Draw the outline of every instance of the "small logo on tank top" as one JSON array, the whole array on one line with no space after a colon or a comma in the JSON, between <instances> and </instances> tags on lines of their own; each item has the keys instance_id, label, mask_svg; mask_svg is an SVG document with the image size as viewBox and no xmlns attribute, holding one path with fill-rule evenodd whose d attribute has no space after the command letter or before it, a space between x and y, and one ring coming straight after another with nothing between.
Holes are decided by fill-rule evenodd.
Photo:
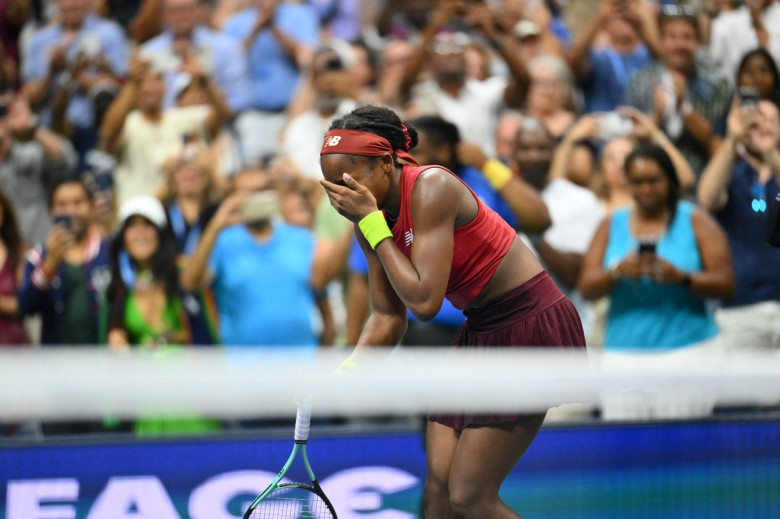
<instances>
[{"instance_id":1,"label":"small logo on tank top","mask_svg":"<svg viewBox=\"0 0 780 519\"><path fill-rule=\"evenodd\" d=\"M414 239L413 232L411 229L405 232L404 236L405 244L407 247L411 245L412 244Z\"/></svg>"}]
</instances>

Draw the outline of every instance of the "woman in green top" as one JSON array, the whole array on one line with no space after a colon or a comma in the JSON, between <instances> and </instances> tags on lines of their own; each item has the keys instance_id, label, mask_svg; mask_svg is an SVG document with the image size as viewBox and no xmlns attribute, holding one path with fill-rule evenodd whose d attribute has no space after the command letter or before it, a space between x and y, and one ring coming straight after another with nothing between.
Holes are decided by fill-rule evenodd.
<instances>
[{"instance_id":1,"label":"woman in green top","mask_svg":"<svg viewBox=\"0 0 780 519\"><path fill-rule=\"evenodd\" d=\"M138 347L169 353L181 346L205 342L200 331L205 330L197 298L179 290L177 259L178 252L176 241L169 228L165 211L159 200L150 196L135 196L124 203L119 214L120 227L112 245L112 280L107 293L107 342L110 348L119 350ZM135 421L135 431L140 434L189 434L219 428L218 422L188 417L145 417Z\"/></svg>"},{"instance_id":2,"label":"woman in green top","mask_svg":"<svg viewBox=\"0 0 780 519\"><path fill-rule=\"evenodd\" d=\"M182 304L178 281L176 242L169 229L165 212L161 203L155 198L148 196L137 196L128 200L119 211L120 227L112 247L112 281L108 290L107 299L109 304L108 323L108 343L111 348L120 349L135 345L151 347L170 344L188 344L192 342Z\"/></svg>"}]
</instances>

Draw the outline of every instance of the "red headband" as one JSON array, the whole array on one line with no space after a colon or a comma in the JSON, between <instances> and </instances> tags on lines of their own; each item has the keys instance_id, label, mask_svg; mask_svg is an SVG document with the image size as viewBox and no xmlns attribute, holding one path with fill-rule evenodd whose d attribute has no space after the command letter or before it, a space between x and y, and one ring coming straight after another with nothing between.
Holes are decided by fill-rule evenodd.
<instances>
[{"instance_id":1,"label":"red headband","mask_svg":"<svg viewBox=\"0 0 780 519\"><path fill-rule=\"evenodd\" d=\"M372 157L379 156L385 153L390 153L403 160L412 164L419 166L419 164L407 151L399 149L394 150L389 141L384 138L373 133L355 130L343 129L337 129L326 132L320 155L333 154L345 154Z\"/></svg>"}]
</instances>

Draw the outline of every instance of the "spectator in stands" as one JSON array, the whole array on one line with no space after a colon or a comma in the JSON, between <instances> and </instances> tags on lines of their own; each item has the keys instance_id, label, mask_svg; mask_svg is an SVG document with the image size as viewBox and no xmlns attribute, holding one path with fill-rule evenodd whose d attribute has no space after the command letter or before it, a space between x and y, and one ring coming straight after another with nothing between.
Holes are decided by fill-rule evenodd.
<instances>
[{"instance_id":1,"label":"spectator in stands","mask_svg":"<svg viewBox=\"0 0 780 519\"><path fill-rule=\"evenodd\" d=\"M624 92L635 74L652 63L653 56L660 56L659 37L654 7L649 0L608 0L599 3L594 17L581 31L568 54L569 62L584 92L585 112L605 112L614 110L618 105L624 104ZM604 44L594 47L594 40L601 34L606 36Z\"/></svg>"},{"instance_id":2,"label":"spectator in stands","mask_svg":"<svg viewBox=\"0 0 780 519\"><path fill-rule=\"evenodd\" d=\"M75 90L66 108L66 119L71 125L92 134L83 136L84 142L77 140L82 154L86 153L90 144L95 142L94 113L93 103L89 96L95 86L107 82L115 82L127 75L128 57L124 31L116 22L104 19L94 13L91 0L57 0L58 14L57 21L36 31L31 38L23 67L24 92L33 107L44 114L42 122L49 124L51 120L50 111L54 93L62 87Z\"/></svg>"},{"instance_id":3,"label":"spectator in stands","mask_svg":"<svg viewBox=\"0 0 780 519\"><path fill-rule=\"evenodd\" d=\"M10 201L18 219L23 241L29 245L44 242L49 234L51 223L47 202L54 186L63 180L72 177L77 159L76 154L72 146L66 139L40 124L40 120L32 113L26 100L20 96L0 98L0 104L8 113L0 119L0 188L11 195Z\"/></svg>"},{"instance_id":4,"label":"spectator in stands","mask_svg":"<svg viewBox=\"0 0 780 519\"><path fill-rule=\"evenodd\" d=\"M184 107L173 106L166 108L163 103L166 88L163 73L150 63L134 57L130 79L125 84L104 118L102 130L102 137L108 150L116 155L119 161L115 177L117 194L120 205L130 197L140 194L155 194L165 179L163 168L164 162L171 156L180 151L184 144L193 141L207 142L218 133L229 116L230 110L219 91L195 60L186 61L183 69L205 89L210 104Z\"/></svg>"},{"instance_id":5,"label":"spectator in stands","mask_svg":"<svg viewBox=\"0 0 780 519\"><path fill-rule=\"evenodd\" d=\"M111 247L111 266L112 278L106 295L107 333L106 342L111 349L121 351L134 347L171 351L180 346L212 344L212 338L200 303L193 294L185 293L179 288L176 241L169 229L164 208L157 198L146 195L138 195L127 200L119 210L119 228ZM220 421L189 416L142 416L133 423L133 430L137 435L192 434L221 428Z\"/></svg>"},{"instance_id":6,"label":"spectator in stands","mask_svg":"<svg viewBox=\"0 0 780 519\"><path fill-rule=\"evenodd\" d=\"M119 229L112 244L111 261L112 278L106 296L108 306L107 339L108 345L114 349L124 349L131 345L150 347L169 345L210 344L211 340L201 307L194 296L182 292L179 286L177 261L178 247L167 221L165 209L156 198L146 195L138 195L127 200L119 210Z\"/></svg>"},{"instance_id":7,"label":"spectator in stands","mask_svg":"<svg viewBox=\"0 0 780 519\"><path fill-rule=\"evenodd\" d=\"M570 46L570 37L568 29L560 16L560 10L553 6L554 2L542 0L504 0L494 14L496 22L509 37L507 43L510 47L512 52L518 52L522 55L521 59L532 57L537 54L552 54L564 56L564 48Z\"/></svg>"},{"instance_id":8,"label":"spectator in stands","mask_svg":"<svg viewBox=\"0 0 780 519\"><path fill-rule=\"evenodd\" d=\"M51 112L51 129L69 139L74 145L79 156L77 172L82 173L90 169L88 157L100 145L99 138L99 131L105 114L118 93L120 86L114 78L107 74L98 81L93 82L86 96L93 112L92 120L86 127L73 124L68 118L67 110L75 96L79 95L79 80L88 70L89 62L80 54L68 69L68 73L72 79L64 84L53 93Z\"/></svg>"},{"instance_id":9,"label":"spectator in stands","mask_svg":"<svg viewBox=\"0 0 780 519\"><path fill-rule=\"evenodd\" d=\"M650 141L662 148L672 160L682 193L688 192L695 182L695 176L690 166L680 152L650 117L631 107L621 107L617 111L598 115L593 114L582 117L565 136L556 150L550 174L552 178L571 178L572 167L576 169L574 154L577 144L583 142L603 143L606 166L605 177L609 177L610 186L616 188L611 203L619 205L627 205L624 196L625 180L623 168L623 162L634 145L628 139L636 141ZM617 206L609 203L609 195L607 190L607 209L613 209Z\"/></svg>"},{"instance_id":10,"label":"spectator in stands","mask_svg":"<svg viewBox=\"0 0 780 519\"><path fill-rule=\"evenodd\" d=\"M547 208L536 190L530 185L497 160L484 154L481 148L473 143L463 140L456 125L439 116L422 116L411 121L418 133L418 143L415 149L415 158L422 164L436 164L444 166L454 173L475 192L478 197L495 211L514 228L523 232L536 233L545 231L551 223Z\"/></svg>"},{"instance_id":11,"label":"spectator in stands","mask_svg":"<svg viewBox=\"0 0 780 519\"><path fill-rule=\"evenodd\" d=\"M519 106L523 97L523 88L529 84L528 72L517 56L501 43L505 35L499 33L489 10L478 4L463 4L453 0L448 0L440 3L425 30L421 41L408 63L401 86L402 99L410 101L410 112L419 115L436 115L445 116L456 125L463 135L470 135L475 142L480 145L487 156L495 153L495 129L501 110L506 106ZM507 64L511 77L492 76L483 82L468 78L464 50L469 37L463 32L443 32L442 29L456 19L467 20L476 30L481 33ZM419 77L427 61L430 67L432 77L418 84Z\"/></svg>"},{"instance_id":12,"label":"spectator in stands","mask_svg":"<svg viewBox=\"0 0 780 519\"><path fill-rule=\"evenodd\" d=\"M160 195L167 214L167 218L176 241L178 252L187 257L192 256L206 226L214 214L221 199L222 187L216 176L212 152L207 148L191 144L168 162L165 167L167 178Z\"/></svg>"},{"instance_id":13,"label":"spectator in stands","mask_svg":"<svg viewBox=\"0 0 780 519\"><path fill-rule=\"evenodd\" d=\"M377 93L382 103L400 109L404 106L401 94L401 87L405 70L414 51L412 44L403 40L392 40L386 44L382 51L381 57L377 74Z\"/></svg>"},{"instance_id":14,"label":"spectator in stands","mask_svg":"<svg viewBox=\"0 0 780 519\"><path fill-rule=\"evenodd\" d=\"M550 174L554 153L554 139L541 122L531 117L525 117L518 135L515 152L515 161L524 180L538 190L549 212L552 224L542 232L529 233L527 241L561 290L573 301L583 322L583 328L587 331L591 328L592 310L583 300L576 288L583 256L603 214L602 205L591 191L560 177L552 178Z\"/></svg>"},{"instance_id":15,"label":"spectator in stands","mask_svg":"<svg viewBox=\"0 0 780 519\"><path fill-rule=\"evenodd\" d=\"M495 130L496 138L496 146L495 153L498 159L517 172L517 166L514 159L517 135L522 125L523 116L521 112L513 110L508 110L503 112L499 119Z\"/></svg>"},{"instance_id":16,"label":"spectator in stands","mask_svg":"<svg viewBox=\"0 0 780 519\"><path fill-rule=\"evenodd\" d=\"M357 41L362 35L364 29L363 21L373 8L372 4L358 0L306 0L306 2L317 10L321 26L329 37L351 42Z\"/></svg>"},{"instance_id":17,"label":"spectator in stands","mask_svg":"<svg viewBox=\"0 0 780 519\"><path fill-rule=\"evenodd\" d=\"M565 60L555 55L539 55L531 60L528 65L528 70L531 80L528 90L525 107L525 112L542 123L555 140L560 138L575 120L576 116L574 108L573 91L573 78L570 68Z\"/></svg>"},{"instance_id":18,"label":"spectator in stands","mask_svg":"<svg viewBox=\"0 0 780 519\"><path fill-rule=\"evenodd\" d=\"M648 114L653 114L659 125L684 155L698 176L718 142L730 97L730 91L727 79L721 71L696 61L696 53L699 46L699 23L694 11L689 5L665 4L662 10L660 20L662 60L636 74L626 93L627 103Z\"/></svg>"},{"instance_id":19,"label":"spectator in stands","mask_svg":"<svg viewBox=\"0 0 780 519\"><path fill-rule=\"evenodd\" d=\"M206 6L203 0L163 0L163 18L166 24L163 32L140 46L140 56L152 63L153 68L163 73L166 85L165 107L174 106L178 90L175 85L186 82L188 74L193 75L191 67L195 66L200 70L203 77L213 78L221 95L223 95L233 116L251 105L251 88L244 51L239 43L228 35L211 29L204 24Z\"/></svg>"},{"instance_id":20,"label":"spectator in stands","mask_svg":"<svg viewBox=\"0 0 780 519\"><path fill-rule=\"evenodd\" d=\"M212 286L216 298L223 344L230 346L296 346L313 349L321 342L316 324L317 298L324 297L323 289L341 270L347 254L349 242L343 239L338 246L323 240L317 241L309 230L277 221L278 205L272 196L275 192L263 171L244 171L234 178L234 193L222 203L204 232L200 242L182 275L182 286L191 292Z\"/></svg>"},{"instance_id":21,"label":"spectator in stands","mask_svg":"<svg viewBox=\"0 0 780 519\"><path fill-rule=\"evenodd\" d=\"M780 4L775 0L749 0L733 10L721 11L719 7L720 2L715 2L712 9L706 11L707 16L712 19L711 24L709 47L709 58L730 80L734 78L744 54L758 47L766 49L776 62L780 61Z\"/></svg>"},{"instance_id":22,"label":"spectator in stands","mask_svg":"<svg viewBox=\"0 0 780 519\"><path fill-rule=\"evenodd\" d=\"M599 162L599 171L594 180L592 188L597 197L602 201L607 215L611 214L614 210L632 205L633 201L629 188L624 169L625 159L633 149L634 145L628 136L616 136L602 146Z\"/></svg>"},{"instance_id":23,"label":"spectator in stands","mask_svg":"<svg viewBox=\"0 0 780 519\"><path fill-rule=\"evenodd\" d=\"M765 100L759 101L757 108L741 107L739 98L735 98L729 114L726 137L702 175L698 189L698 200L703 207L713 213L725 230L734 259L736 290L733 298L725 300L715 315L728 351L744 350L779 350L780 343L780 249L770 247L764 241L768 223L767 216L771 205L778 195L780 180L780 118L777 105Z\"/></svg>"},{"instance_id":24,"label":"spectator in stands","mask_svg":"<svg viewBox=\"0 0 780 519\"><path fill-rule=\"evenodd\" d=\"M770 54L763 48L758 48L748 52L743 56L738 68L736 79L738 88L746 87L750 87L755 89L760 99L771 101L776 105L780 107L780 75L777 64Z\"/></svg>"},{"instance_id":25,"label":"spectator in stands","mask_svg":"<svg viewBox=\"0 0 780 519\"><path fill-rule=\"evenodd\" d=\"M733 294L734 282L728 245L724 232L711 216L680 197L680 187L672 161L659 146L643 142L627 158L625 167L635 206L617 210L602 222L586 254L579 283L582 294L592 299L611 294L611 304L607 315L604 345L605 360L615 361L641 353L651 353L676 362L697 358L701 362L711 350L702 343L715 337L718 331L707 303L708 299L728 298ZM707 413L712 409L709 402L685 402L676 409L657 409L651 402L633 401L634 409L626 409L621 395L605 395L603 414L605 418L625 418L627 413L648 417L662 417L670 413Z\"/></svg>"},{"instance_id":26,"label":"spectator in stands","mask_svg":"<svg viewBox=\"0 0 780 519\"><path fill-rule=\"evenodd\" d=\"M362 103L370 103L375 104L381 102L377 90L378 71L377 58L372 48L363 39L349 43L349 55L345 65L355 86L356 92L356 98Z\"/></svg>"},{"instance_id":27,"label":"spectator in stands","mask_svg":"<svg viewBox=\"0 0 780 519\"><path fill-rule=\"evenodd\" d=\"M31 344L19 315L19 301L18 297L19 281L24 252L24 246L13 209L6 195L0 189L0 346L10 346Z\"/></svg>"},{"instance_id":28,"label":"spectator in stands","mask_svg":"<svg viewBox=\"0 0 780 519\"><path fill-rule=\"evenodd\" d=\"M99 335L98 324L99 307L110 279L109 256L109 245L92 226L93 204L90 190L81 181L69 180L58 185L51 194L50 205L51 218L56 222L44 246L39 245L28 252L23 284L19 296L19 311L22 316L40 314L42 321L41 343L45 345L97 345Z\"/></svg>"},{"instance_id":29,"label":"spectator in stands","mask_svg":"<svg viewBox=\"0 0 780 519\"><path fill-rule=\"evenodd\" d=\"M9 0L0 4L0 91L15 90L20 86L20 53L19 42L24 24L31 15L29 3L25 0Z\"/></svg>"},{"instance_id":30,"label":"spectator in stands","mask_svg":"<svg viewBox=\"0 0 780 519\"><path fill-rule=\"evenodd\" d=\"M311 107L292 118L284 130L279 143L279 153L293 163L302 176L317 180L322 177L319 158L323 137L332 122L337 116L348 112L356 106L355 99L358 95L356 85L345 66L342 58L335 49L327 46L316 50L312 60L309 80L311 95Z\"/></svg>"},{"instance_id":31,"label":"spectator in stands","mask_svg":"<svg viewBox=\"0 0 780 519\"><path fill-rule=\"evenodd\" d=\"M236 122L236 128L239 134L247 163L254 163L262 156L275 152L279 134L287 118L285 112L299 83L302 69L309 64L312 50L319 41L319 23L316 11L310 5L294 3L284 0L257 0L251 7L239 12L225 22L223 31L241 42L248 55L252 92L247 111Z\"/></svg>"},{"instance_id":32,"label":"spectator in stands","mask_svg":"<svg viewBox=\"0 0 780 519\"><path fill-rule=\"evenodd\" d=\"M605 349L670 349L697 343L716 336L717 328L706 304L706 298L729 298L734 288L729 249L723 229L705 211L699 210L690 202L680 199L679 181L671 159L658 145L644 143L638 145L626 159L626 171L635 205L617 210L602 222L586 255L579 285L585 297L595 298L608 293L612 293L612 303L608 317L605 342Z\"/></svg>"}]
</instances>

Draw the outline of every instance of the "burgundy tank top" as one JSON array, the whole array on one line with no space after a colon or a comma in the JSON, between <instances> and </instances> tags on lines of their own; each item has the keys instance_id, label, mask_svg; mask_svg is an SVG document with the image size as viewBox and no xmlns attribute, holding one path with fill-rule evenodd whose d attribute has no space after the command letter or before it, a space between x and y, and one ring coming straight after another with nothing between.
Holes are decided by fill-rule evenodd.
<instances>
[{"instance_id":1,"label":"burgundy tank top","mask_svg":"<svg viewBox=\"0 0 780 519\"><path fill-rule=\"evenodd\" d=\"M446 292L446 296L454 306L460 309L467 308L482 291L496 270L501 260L509 249L516 235L515 231L496 213L482 202L467 185L463 183L473 195L478 204L477 215L471 222L454 230L454 245L452 265ZM414 185L420 173L432 167L443 169L460 180L461 179L441 166L424 166L418 167L403 165L401 177L401 202L398 219L392 229L394 242L406 256L410 258L414 239L414 225L411 212L411 196Z\"/></svg>"}]
</instances>

